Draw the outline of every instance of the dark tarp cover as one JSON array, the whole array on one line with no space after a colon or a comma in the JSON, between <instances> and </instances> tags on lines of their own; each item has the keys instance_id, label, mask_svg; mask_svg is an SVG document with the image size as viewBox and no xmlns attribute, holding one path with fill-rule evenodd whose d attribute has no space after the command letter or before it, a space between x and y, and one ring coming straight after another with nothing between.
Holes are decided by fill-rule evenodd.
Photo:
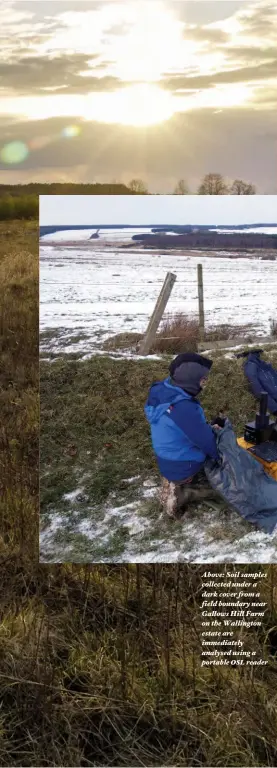
<instances>
[{"instance_id":1,"label":"dark tarp cover","mask_svg":"<svg viewBox=\"0 0 277 768\"><path fill-rule=\"evenodd\" d=\"M224 428L220 430L216 430L218 451L220 456L219 462L212 459L205 459L205 472L211 486L243 517L249 522L258 526L270 535L277 524L277 482L267 474L262 465L245 450L238 445L231 423L227 418Z\"/></svg>"},{"instance_id":2,"label":"dark tarp cover","mask_svg":"<svg viewBox=\"0 0 277 768\"><path fill-rule=\"evenodd\" d=\"M256 398L260 398L262 392L268 392L268 409L273 414L277 412L277 370L269 363L260 358L260 351L255 351L248 353L243 368L250 385L252 392Z\"/></svg>"}]
</instances>

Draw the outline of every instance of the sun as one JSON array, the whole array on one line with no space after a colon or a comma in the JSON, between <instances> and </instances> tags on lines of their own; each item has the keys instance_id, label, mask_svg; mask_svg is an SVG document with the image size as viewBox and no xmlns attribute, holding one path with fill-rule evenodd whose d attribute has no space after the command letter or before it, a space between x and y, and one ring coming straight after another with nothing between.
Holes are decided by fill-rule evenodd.
<instances>
[{"instance_id":1,"label":"sun","mask_svg":"<svg viewBox=\"0 0 277 768\"><path fill-rule=\"evenodd\" d=\"M39 97L21 97L8 101L9 113L20 114L34 120L40 120L52 117L78 117L87 121L95 121L105 123L139 127L145 127L158 124L170 119L176 110L174 98L170 93L164 90L157 85L144 83L127 86L112 92L92 92L84 95L66 95L62 97L55 95Z\"/></svg>"},{"instance_id":2,"label":"sun","mask_svg":"<svg viewBox=\"0 0 277 768\"><path fill-rule=\"evenodd\" d=\"M174 113L173 99L171 95L156 85L146 84L136 84L108 94L93 94L87 97L85 111L83 117L88 120L95 120L106 123L115 123L138 127L149 126L161 123L171 118Z\"/></svg>"}]
</instances>

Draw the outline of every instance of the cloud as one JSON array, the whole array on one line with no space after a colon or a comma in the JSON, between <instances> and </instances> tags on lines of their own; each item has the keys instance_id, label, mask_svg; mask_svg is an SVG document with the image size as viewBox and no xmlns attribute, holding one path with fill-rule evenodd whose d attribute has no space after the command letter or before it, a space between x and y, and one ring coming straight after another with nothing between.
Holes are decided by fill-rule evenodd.
<instances>
[{"instance_id":1,"label":"cloud","mask_svg":"<svg viewBox=\"0 0 277 768\"><path fill-rule=\"evenodd\" d=\"M182 2L176 3L179 18L188 23L201 25L219 21L228 18L247 6L252 0L220 0L197 0L197 3L193 0L188 0L188 2Z\"/></svg>"},{"instance_id":2,"label":"cloud","mask_svg":"<svg viewBox=\"0 0 277 768\"><path fill-rule=\"evenodd\" d=\"M255 45L250 44L243 46L234 46L230 45L223 50L229 58L242 62L246 61L251 63L254 60L260 59L260 63L270 60L276 59L276 46L270 46L266 47Z\"/></svg>"},{"instance_id":3,"label":"cloud","mask_svg":"<svg viewBox=\"0 0 277 768\"><path fill-rule=\"evenodd\" d=\"M172 91L191 89L202 89L209 88L218 84L229 84L256 81L277 77L277 59L254 66L244 67L217 72L207 75L197 75L193 76L183 75L176 75L169 77L164 76L162 83L163 87Z\"/></svg>"},{"instance_id":4,"label":"cloud","mask_svg":"<svg viewBox=\"0 0 277 768\"><path fill-rule=\"evenodd\" d=\"M133 177L144 178L151 191L171 193L178 178L186 178L192 192L196 189L200 179L208 172L219 172L229 178L240 178L254 182L261 194L276 192L275 156L276 152L276 136L275 113L232 109L218 113L208 109L176 116L162 126L153 126L146 131L117 125L79 122L81 134L73 139L61 138L62 129L70 123L70 119L56 119L2 126L1 132L7 141L20 140L28 143L42 135L48 135L49 144L35 151L31 151L25 163L9 170L2 162L0 169L8 183L9 173L16 173L15 181L19 182L27 177L61 180L66 177L72 181L109 181L116 179L125 183ZM76 118L72 118L72 122L76 123Z\"/></svg>"},{"instance_id":5,"label":"cloud","mask_svg":"<svg viewBox=\"0 0 277 768\"><path fill-rule=\"evenodd\" d=\"M122 84L118 78L111 76L96 77L92 74L84 76L78 73L82 71L92 72L88 65L95 57L77 53L73 54L65 54L51 58L44 56L24 56L15 61L0 62L0 86L14 90L19 93L32 94L39 92L43 89L54 88L64 93L85 93L91 91L112 91Z\"/></svg>"},{"instance_id":6,"label":"cloud","mask_svg":"<svg viewBox=\"0 0 277 768\"><path fill-rule=\"evenodd\" d=\"M185 42L194 42L203 49L203 63L200 50L195 62L182 69L183 53L175 68L175 62L164 65L164 73L159 85L172 92L179 106L181 91L194 92L211 89L216 85L228 86L233 84L248 83L253 85L253 95L247 108L222 110L205 108L177 114L171 120L147 130L94 122L83 122L74 117L24 121L5 115L0 118L1 139L3 143L15 140L25 141L31 148L26 161L15 168L0 165L4 179L14 178L15 183L27 177L59 180L110 181L114 178L126 182L134 176L142 176L154 191L171 192L178 178L184 177L193 191L206 172L217 171L233 178L237 176L256 183L260 192L276 192L275 169L276 141L275 109L277 99L273 79L277 76L276 33L274 26L277 3L236 0L177 2L166 0L183 33L184 59L192 47ZM56 101L63 106L62 95L113 91L127 84L117 76L119 69L111 69L113 53L122 54L121 45L128 37L123 11L121 25L115 12L111 23L107 21L109 14L100 10L118 6L117 0L98 2L87 0L42 0L38 3L28 0L6 1L5 12L0 9L0 41L2 49L0 64L0 87L16 104L16 96L47 95L52 88L60 95ZM61 131L72 122L80 126L81 134L74 138L64 138ZM214 52L224 56L215 73L205 67L212 66ZM88 30L83 54L79 29ZM242 26L240 31L232 27L233 18ZM48 102L37 100L39 114L40 105ZM126 72L130 69L127 57Z\"/></svg>"},{"instance_id":7,"label":"cloud","mask_svg":"<svg viewBox=\"0 0 277 768\"><path fill-rule=\"evenodd\" d=\"M34 2L34 0L17 0L17 3L24 12L31 13L34 19L39 19L47 17L48 15L52 16L54 11L56 16L68 11L75 11L78 5L78 11L87 11L88 9L93 10L98 9L102 4L102 0L76 0L54 0L55 4L53 9L53 0L39 0L38 2Z\"/></svg>"},{"instance_id":8,"label":"cloud","mask_svg":"<svg viewBox=\"0 0 277 768\"><path fill-rule=\"evenodd\" d=\"M109 92L126 85L111 68L119 62L113 61L101 62L102 58L110 58L105 53L105 46L109 49L112 39L117 37L124 42L126 34L130 26L130 18L126 23L122 14L122 23L116 22L121 4L111 0L111 8L118 9L118 13L104 14L103 19L100 12L104 6L109 9L110 3L78 0L76 11L76 0L40 0L39 4L27 0L7 1L9 13L0 10L0 35L3 34L2 50L7 52L0 65L0 86L19 95L35 95L51 89L61 94L82 94L95 91ZM201 52L199 52L199 73L181 72L179 66L174 75L174 65L170 70L170 74L164 75L163 87L174 92L180 89L205 89L217 84L223 84L259 81L275 77L277 70L276 52L273 45L273 20L277 7L275 2L247 2L228 0L221 3L208 0L196 3L190 0L179 13L180 3L168 1L168 9L172 8L177 17L181 13L183 26L184 53L186 41L204 44L204 54L220 52L225 58L219 72L212 74L201 74ZM92 29L91 46L92 54L77 52L68 53L71 47L69 34L80 34L86 17ZM238 32L236 40L228 25L224 27L225 18L233 16L241 23L244 45ZM56 45L55 54L45 53L50 40L50 45ZM262 43L259 47L253 38L258 36ZM75 30L74 18L77 26Z\"/></svg>"},{"instance_id":9,"label":"cloud","mask_svg":"<svg viewBox=\"0 0 277 768\"><path fill-rule=\"evenodd\" d=\"M192 27L186 27L184 31L184 40L191 40L197 42L205 42L208 44L222 44L227 42L229 38L229 34L222 29L217 27L205 26L194 26Z\"/></svg>"},{"instance_id":10,"label":"cloud","mask_svg":"<svg viewBox=\"0 0 277 768\"><path fill-rule=\"evenodd\" d=\"M257 2L253 4L252 3L249 9L239 11L238 16L243 25L244 31L245 32L252 35L257 33L261 40L266 36L271 37L274 32L274 26L273 21L276 17L277 9L276 2L263 2L261 3Z\"/></svg>"},{"instance_id":11,"label":"cloud","mask_svg":"<svg viewBox=\"0 0 277 768\"><path fill-rule=\"evenodd\" d=\"M264 106L272 110L277 110L277 94L276 83L269 83L264 85L257 89L252 98L253 104L258 104L260 108Z\"/></svg>"}]
</instances>

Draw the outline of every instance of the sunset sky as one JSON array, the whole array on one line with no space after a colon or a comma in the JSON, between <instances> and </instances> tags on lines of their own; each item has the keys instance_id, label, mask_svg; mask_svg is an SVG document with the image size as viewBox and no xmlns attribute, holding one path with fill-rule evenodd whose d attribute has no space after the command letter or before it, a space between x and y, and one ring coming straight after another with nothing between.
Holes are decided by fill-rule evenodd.
<instances>
[{"instance_id":1,"label":"sunset sky","mask_svg":"<svg viewBox=\"0 0 277 768\"><path fill-rule=\"evenodd\" d=\"M135 176L144 179L150 191L170 193L179 179L184 177L193 193L204 174L210 171L219 172L229 178L241 178L254 182L259 193L277 193L276 171L277 43L277 2L244 0L112 0L5 0L0 9L0 166L2 182L13 183L30 181L127 182Z\"/></svg>"}]
</instances>

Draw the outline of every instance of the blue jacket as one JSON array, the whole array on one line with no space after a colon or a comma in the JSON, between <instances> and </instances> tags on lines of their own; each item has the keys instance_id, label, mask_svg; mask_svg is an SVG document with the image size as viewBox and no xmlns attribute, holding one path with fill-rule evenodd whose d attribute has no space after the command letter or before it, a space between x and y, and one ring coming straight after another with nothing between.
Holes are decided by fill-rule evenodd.
<instances>
[{"instance_id":1,"label":"blue jacket","mask_svg":"<svg viewBox=\"0 0 277 768\"><path fill-rule=\"evenodd\" d=\"M260 358L259 354L252 352L254 353L249 353L246 361L244 365L244 372L250 384L253 395L259 398L262 391L268 392L268 408L271 413L277 413L277 371L271 364L266 362Z\"/></svg>"},{"instance_id":2,"label":"blue jacket","mask_svg":"<svg viewBox=\"0 0 277 768\"><path fill-rule=\"evenodd\" d=\"M171 384L169 378L152 385L144 411L151 428L152 443L158 466L162 475L170 481L180 481L189 478L201 469L207 456L215 459L219 459L215 435L211 427L206 421L204 412L199 402L192 396L180 388Z\"/></svg>"}]
</instances>

